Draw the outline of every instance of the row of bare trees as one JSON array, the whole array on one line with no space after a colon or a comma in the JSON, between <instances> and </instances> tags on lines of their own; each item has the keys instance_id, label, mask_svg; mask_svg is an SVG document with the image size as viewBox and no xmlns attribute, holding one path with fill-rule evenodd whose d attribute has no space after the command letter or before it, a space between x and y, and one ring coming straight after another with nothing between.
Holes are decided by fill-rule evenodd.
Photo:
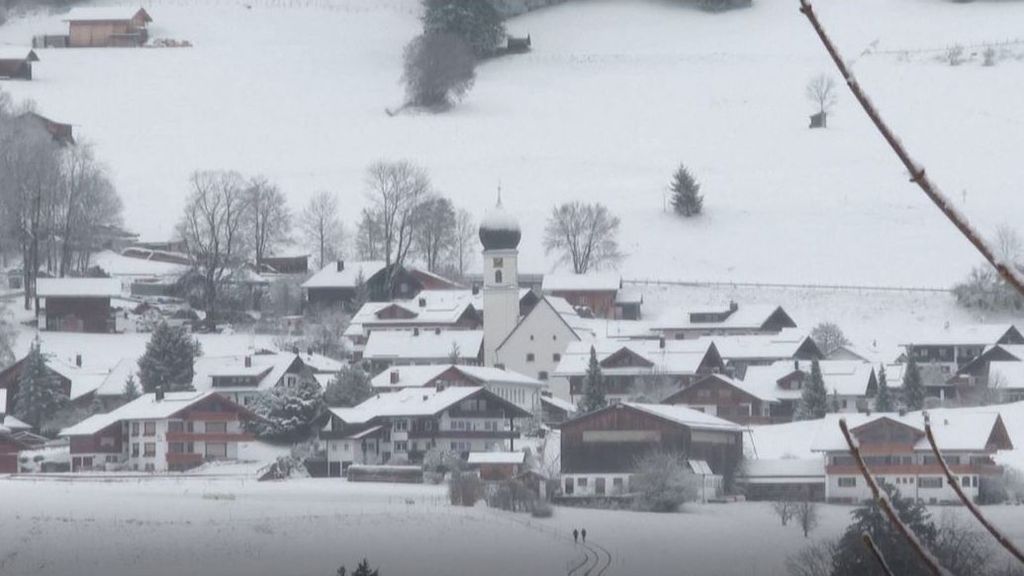
<instances>
[{"instance_id":1,"label":"row of bare trees","mask_svg":"<svg viewBox=\"0 0 1024 576\"><path fill-rule=\"evenodd\" d=\"M46 130L41 119L33 114L32 104L16 106L6 94L0 92L0 239L2 252L19 252L22 262L25 308L30 308L37 277L41 271L54 276L85 274L90 264L90 254L103 247L105 241L120 232L122 204L104 166L96 159L92 147L86 143L75 145L59 142Z\"/></svg>"}]
</instances>

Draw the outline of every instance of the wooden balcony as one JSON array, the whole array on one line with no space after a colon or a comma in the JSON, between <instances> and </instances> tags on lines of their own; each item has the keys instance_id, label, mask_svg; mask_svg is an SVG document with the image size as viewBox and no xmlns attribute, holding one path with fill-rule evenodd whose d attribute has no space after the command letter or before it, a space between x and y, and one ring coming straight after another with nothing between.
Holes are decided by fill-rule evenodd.
<instances>
[{"instance_id":1,"label":"wooden balcony","mask_svg":"<svg viewBox=\"0 0 1024 576\"><path fill-rule=\"evenodd\" d=\"M235 412L212 412L196 411L186 415L184 419L188 421L234 421L239 420L238 414Z\"/></svg>"},{"instance_id":2,"label":"wooden balcony","mask_svg":"<svg viewBox=\"0 0 1024 576\"><path fill-rule=\"evenodd\" d=\"M890 465L868 465L869 470L873 476L914 475L940 475L945 474L939 464L892 464ZM1002 468L995 465L976 464L972 465L950 465L950 470L956 475L980 475L985 476L998 475L1002 473ZM827 475L860 475L860 470L855 464L849 465L826 465L826 471Z\"/></svg>"},{"instance_id":3,"label":"wooden balcony","mask_svg":"<svg viewBox=\"0 0 1024 576\"><path fill-rule=\"evenodd\" d=\"M432 439L436 438L467 439L516 439L520 437L520 433L516 431L500 430L496 431L480 430L469 431L461 430L436 430L432 431L410 431L408 434L408 439Z\"/></svg>"},{"instance_id":4,"label":"wooden balcony","mask_svg":"<svg viewBox=\"0 0 1024 576\"><path fill-rule=\"evenodd\" d=\"M245 442L254 440L254 435L247 433L206 433L184 432L168 432L166 435L167 442L210 442L217 443L240 442Z\"/></svg>"}]
</instances>

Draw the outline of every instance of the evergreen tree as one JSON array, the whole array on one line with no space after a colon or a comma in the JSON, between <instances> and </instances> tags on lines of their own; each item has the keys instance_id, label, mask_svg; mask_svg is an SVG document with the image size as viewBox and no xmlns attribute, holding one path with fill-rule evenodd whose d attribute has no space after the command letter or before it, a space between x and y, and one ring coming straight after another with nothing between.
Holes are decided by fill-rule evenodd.
<instances>
[{"instance_id":1,"label":"evergreen tree","mask_svg":"<svg viewBox=\"0 0 1024 576\"><path fill-rule=\"evenodd\" d=\"M674 175L670 188L672 192L672 205L675 212L685 217L689 217L702 214L703 197L700 193L700 185L684 165L680 165Z\"/></svg>"},{"instance_id":2,"label":"evergreen tree","mask_svg":"<svg viewBox=\"0 0 1024 576\"><path fill-rule=\"evenodd\" d=\"M913 353L913 349L908 348L908 358L905 369L903 381L902 398L904 406L909 410L921 410L924 406L925 392L920 372Z\"/></svg>"},{"instance_id":3,"label":"evergreen tree","mask_svg":"<svg viewBox=\"0 0 1024 576\"><path fill-rule=\"evenodd\" d=\"M595 348L592 346L590 350L590 356L588 368L585 377L585 384L584 397L581 402L579 407L584 414L598 410L607 406L607 402L604 392L603 379L601 369L597 359Z\"/></svg>"},{"instance_id":4,"label":"evergreen tree","mask_svg":"<svg viewBox=\"0 0 1024 576\"><path fill-rule=\"evenodd\" d=\"M342 368L326 388L323 395L326 405L334 407L354 407L374 395L371 384L369 374L356 365L349 365Z\"/></svg>"},{"instance_id":5,"label":"evergreen tree","mask_svg":"<svg viewBox=\"0 0 1024 576\"><path fill-rule=\"evenodd\" d=\"M147 344L145 353L139 360L139 378L145 393L152 393L159 386L166 392L191 389L194 372L194 359L202 354L199 342L190 336L184 327L172 327L162 321L156 328Z\"/></svg>"},{"instance_id":6,"label":"evergreen tree","mask_svg":"<svg viewBox=\"0 0 1024 576\"><path fill-rule=\"evenodd\" d=\"M492 55L504 39L506 34L501 16L489 0L423 0L423 31L425 35L440 34L450 34L460 37L470 48L477 59Z\"/></svg>"},{"instance_id":7,"label":"evergreen tree","mask_svg":"<svg viewBox=\"0 0 1024 576\"><path fill-rule=\"evenodd\" d=\"M884 365L881 364L878 375L878 389L875 401L874 409L879 412L892 412L895 408L893 396L887 382L887 377Z\"/></svg>"},{"instance_id":8,"label":"evergreen tree","mask_svg":"<svg viewBox=\"0 0 1024 576\"><path fill-rule=\"evenodd\" d=\"M140 395L140 391L136 382L133 374L130 374L126 380L122 395L125 401L129 402L139 397Z\"/></svg>"},{"instance_id":9,"label":"evergreen tree","mask_svg":"<svg viewBox=\"0 0 1024 576\"><path fill-rule=\"evenodd\" d=\"M304 439L309 435L312 426L325 411L325 404L319 385L311 378L301 378L298 384L292 387L280 385L260 395L253 411L263 419L251 423L250 427L260 438L292 441Z\"/></svg>"},{"instance_id":10,"label":"evergreen tree","mask_svg":"<svg viewBox=\"0 0 1024 576\"><path fill-rule=\"evenodd\" d=\"M47 357L41 350L41 343L37 337L31 345L30 350L23 362L18 381L18 389L14 399L17 407L15 416L39 431L42 424L68 402L68 397L64 392L59 380L53 376L46 364Z\"/></svg>"},{"instance_id":11,"label":"evergreen tree","mask_svg":"<svg viewBox=\"0 0 1024 576\"><path fill-rule=\"evenodd\" d=\"M818 360L812 360L810 379L804 387L796 416L798 420L822 419L828 413L829 407L828 396Z\"/></svg>"},{"instance_id":12,"label":"evergreen tree","mask_svg":"<svg viewBox=\"0 0 1024 576\"><path fill-rule=\"evenodd\" d=\"M877 561L863 543L862 534L869 533L895 574L902 576L924 576L930 573L904 538L893 526L875 501L871 500L852 512L853 522L846 530L838 542L833 560L832 576L859 576L879 573ZM882 486L888 494L898 517L918 535L925 547L934 550L938 531L924 505L910 498L902 498L898 490L890 483Z\"/></svg>"}]
</instances>

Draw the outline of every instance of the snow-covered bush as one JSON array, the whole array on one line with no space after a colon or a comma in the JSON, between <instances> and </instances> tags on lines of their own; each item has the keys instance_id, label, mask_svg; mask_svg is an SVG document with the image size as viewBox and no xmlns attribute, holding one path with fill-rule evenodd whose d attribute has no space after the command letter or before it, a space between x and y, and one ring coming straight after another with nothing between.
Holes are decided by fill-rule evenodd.
<instances>
[{"instance_id":1,"label":"snow-covered bush","mask_svg":"<svg viewBox=\"0 0 1024 576\"><path fill-rule=\"evenodd\" d=\"M355 406L374 395L370 381L370 375L360 367L355 365L344 366L327 386L324 392L324 400L328 406L339 407L350 407Z\"/></svg>"},{"instance_id":2,"label":"snow-covered bush","mask_svg":"<svg viewBox=\"0 0 1024 576\"><path fill-rule=\"evenodd\" d=\"M425 35L451 35L457 37L468 47L475 58L482 58L492 55L504 40L506 33L500 14L489 0L423 0L423 31Z\"/></svg>"},{"instance_id":3,"label":"snow-covered bush","mask_svg":"<svg viewBox=\"0 0 1024 576\"><path fill-rule=\"evenodd\" d=\"M963 63L965 59L964 57L965 51L964 46L959 44L955 44L948 47L945 54L945 61L951 66L957 66Z\"/></svg>"},{"instance_id":4,"label":"snow-covered bush","mask_svg":"<svg viewBox=\"0 0 1024 576\"><path fill-rule=\"evenodd\" d=\"M986 48L983 52L983 66L989 67L993 66L997 63L998 59L998 53L992 46Z\"/></svg>"},{"instance_id":5,"label":"snow-covered bush","mask_svg":"<svg viewBox=\"0 0 1024 576\"><path fill-rule=\"evenodd\" d=\"M488 490L487 499L488 506L508 511L532 511L537 499L536 495L532 492L521 482L513 478L499 483Z\"/></svg>"},{"instance_id":6,"label":"snow-covered bush","mask_svg":"<svg viewBox=\"0 0 1024 576\"><path fill-rule=\"evenodd\" d=\"M261 419L250 422L248 426L259 438L282 441L303 439L309 436L312 426L324 413L325 405L318 385L310 379L302 378L294 387L284 386L277 386L269 391L260 394L253 410Z\"/></svg>"},{"instance_id":7,"label":"snow-covered bush","mask_svg":"<svg viewBox=\"0 0 1024 576\"><path fill-rule=\"evenodd\" d=\"M694 500L698 494L699 480L689 468L682 454L663 451L653 451L643 456L637 461L636 472L630 482L630 487L638 495L633 505L640 510L658 512L675 512L682 504Z\"/></svg>"},{"instance_id":8,"label":"snow-covered bush","mask_svg":"<svg viewBox=\"0 0 1024 576\"><path fill-rule=\"evenodd\" d=\"M1024 298L993 269L986 264L974 268L964 281L954 286L953 291L957 302L961 307L970 308L986 311L1019 311L1024 309Z\"/></svg>"}]
</instances>

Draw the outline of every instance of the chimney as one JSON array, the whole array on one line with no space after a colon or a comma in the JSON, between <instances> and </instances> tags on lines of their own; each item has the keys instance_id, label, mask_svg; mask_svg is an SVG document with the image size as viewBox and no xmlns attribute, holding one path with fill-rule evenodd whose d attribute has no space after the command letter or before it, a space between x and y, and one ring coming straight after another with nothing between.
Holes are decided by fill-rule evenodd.
<instances>
[{"instance_id":1,"label":"chimney","mask_svg":"<svg viewBox=\"0 0 1024 576\"><path fill-rule=\"evenodd\" d=\"M420 331L418 327L417 327L413 329L413 336L418 336L420 335Z\"/></svg>"},{"instance_id":2,"label":"chimney","mask_svg":"<svg viewBox=\"0 0 1024 576\"><path fill-rule=\"evenodd\" d=\"M344 271L345 267L344 260L339 259L336 263L336 272L340 272Z\"/></svg>"},{"instance_id":3,"label":"chimney","mask_svg":"<svg viewBox=\"0 0 1024 576\"><path fill-rule=\"evenodd\" d=\"M252 358L250 355L246 355L244 359L244 364L245 368L251 368L252 366Z\"/></svg>"},{"instance_id":4,"label":"chimney","mask_svg":"<svg viewBox=\"0 0 1024 576\"><path fill-rule=\"evenodd\" d=\"M472 295L477 296L475 295L479 295L480 289L479 285L475 284L472 287Z\"/></svg>"},{"instance_id":5,"label":"chimney","mask_svg":"<svg viewBox=\"0 0 1024 576\"><path fill-rule=\"evenodd\" d=\"M80 354L76 354L75 361L76 366L78 367L82 367L82 355Z\"/></svg>"},{"instance_id":6,"label":"chimney","mask_svg":"<svg viewBox=\"0 0 1024 576\"><path fill-rule=\"evenodd\" d=\"M660 349L664 349L666 345L666 341L664 336L660 337L659 338L659 347Z\"/></svg>"},{"instance_id":7,"label":"chimney","mask_svg":"<svg viewBox=\"0 0 1024 576\"><path fill-rule=\"evenodd\" d=\"M419 307L421 308L425 308L427 303L425 298L419 298L418 303Z\"/></svg>"},{"instance_id":8,"label":"chimney","mask_svg":"<svg viewBox=\"0 0 1024 576\"><path fill-rule=\"evenodd\" d=\"M398 383L400 379L400 375L398 370L392 370L390 373L390 383L392 384L396 384Z\"/></svg>"},{"instance_id":9,"label":"chimney","mask_svg":"<svg viewBox=\"0 0 1024 576\"><path fill-rule=\"evenodd\" d=\"M155 400L158 402L163 401L165 396L164 391L162 386L157 386L155 389Z\"/></svg>"},{"instance_id":10,"label":"chimney","mask_svg":"<svg viewBox=\"0 0 1024 576\"><path fill-rule=\"evenodd\" d=\"M900 406L898 412L899 416L905 416L907 413L906 407Z\"/></svg>"},{"instance_id":11,"label":"chimney","mask_svg":"<svg viewBox=\"0 0 1024 576\"><path fill-rule=\"evenodd\" d=\"M425 394L422 396L422 400L425 402L429 400L429 396Z\"/></svg>"}]
</instances>

